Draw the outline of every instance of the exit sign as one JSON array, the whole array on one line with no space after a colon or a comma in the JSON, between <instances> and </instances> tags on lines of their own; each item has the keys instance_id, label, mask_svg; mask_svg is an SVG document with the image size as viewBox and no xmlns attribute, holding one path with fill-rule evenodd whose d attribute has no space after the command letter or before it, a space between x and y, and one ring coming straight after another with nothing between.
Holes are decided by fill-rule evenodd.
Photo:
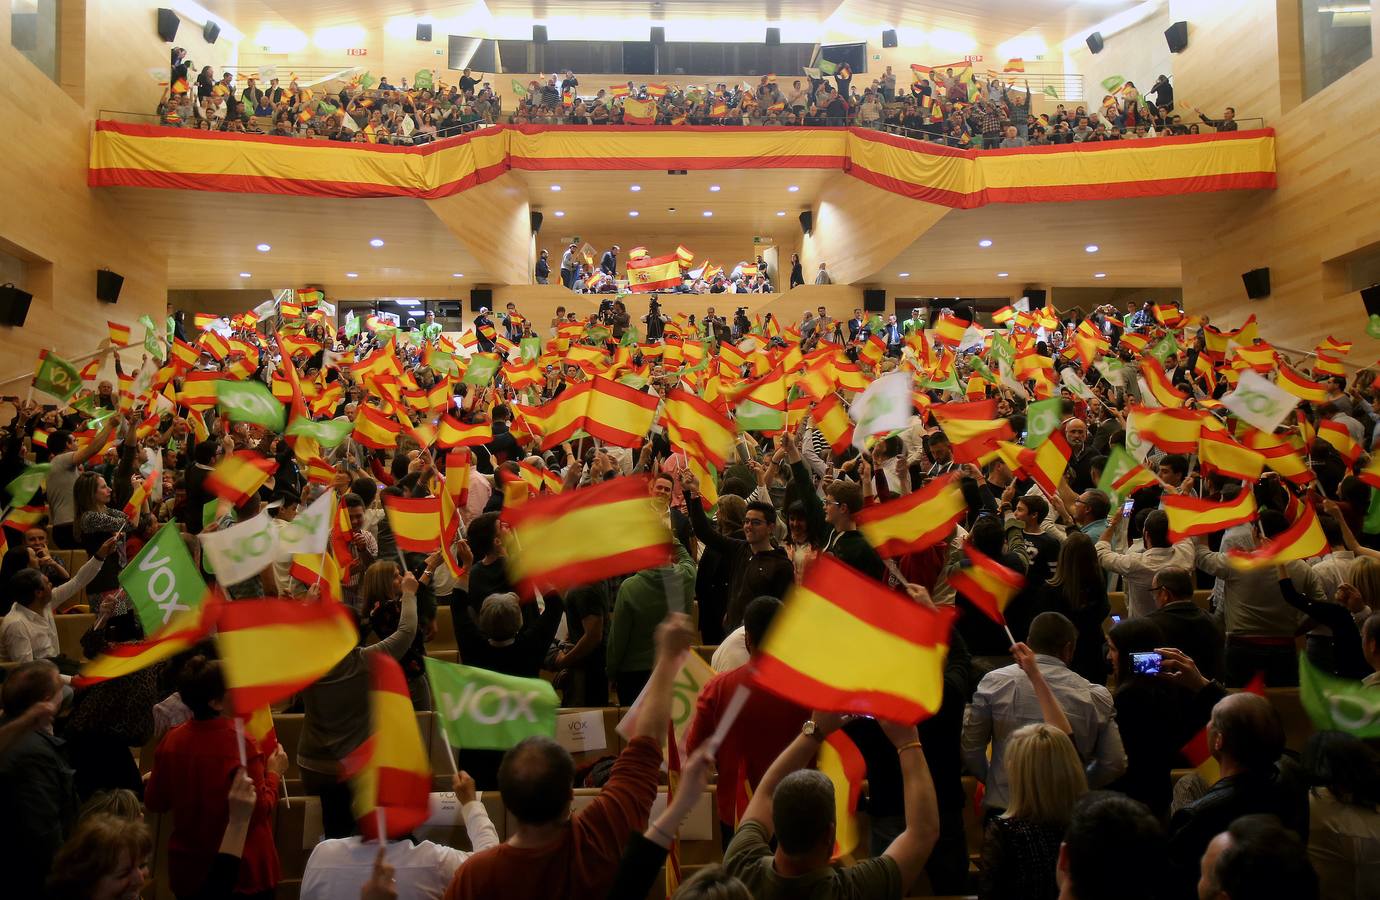
<instances>
[{"instance_id":1,"label":"exit sign","mask_svg":"<svg viewBox=\"0 0 1380 900\"><path fill-rule=\"evenodd\" d=\"M346 56L359 57L367 56L367 48L352 48L346 50Z\"/></svg>"}]
</instances>

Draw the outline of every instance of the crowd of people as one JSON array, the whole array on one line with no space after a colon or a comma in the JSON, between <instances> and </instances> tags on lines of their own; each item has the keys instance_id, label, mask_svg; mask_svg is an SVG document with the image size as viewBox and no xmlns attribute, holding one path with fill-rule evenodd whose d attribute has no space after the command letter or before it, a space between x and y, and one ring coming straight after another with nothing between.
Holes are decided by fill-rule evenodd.
<instances>
[{"instance_id":1,"label":"crowd of people","mask_svg":"<svg viewBox=\"0 0 1380 900\"><path fill-rule=\"evenodd\" d=\"M1202 124L1220 131L1236 131L1235 110L1229 107L1215 120L1195 108L1187 120L1176 110L1172 86L1163 75L1145 96L1129 81L1104 96L1099 107L1058 103L1053 113L1036 114L1030 84L975 76L970 69L915 69L909 87L900 87L891 66L862 86L845 64L828 75L813 68L787 83L773 75L761 76L755 85L721 82L709 87L656 82L581 89L579 79L569 71L525 84L513 80L514 103L509 109L492 82L466 68L456 85L391 83L387 77L357 76L333 90L303 86L291 75L285 87L275 76L262 85L257 74L215 73L210 65L193 75L184 50L173 50L171 77L156 110L162 124L174 127L400 145L420 144L463 133L488 124L802 126L875 128L966 149L1014 148L1198 134Z\"/></svg>"},{"instance_id":2,"label":"crowd of people","mask_svg":"<svg viewBox=\"0 0 1380 900\"><path fill-rule=\"evenodd\" d=\"M1288 363L1244 327L1229 333L1171 306L1001 312L1007 324L966 341L971 310L941 310L931 322L817 308L798 322L648 314L638 335L621 300L617 323L561 311L547 324L524 317L512 302L455 339L433 323L339 328L312 308L169 327L174 349L195 348L178 364L143 359L136 375L119 374L50 407L17 399L0 446L0 482L14 488L40 465L44 486L6 525L0 695L0 853L14 897L133 898L143 890L152 843L143 811L173 816L167 868L176 897L271 896L282 878L271 819L289 761L284 750L241 736L227 701L227 674L211 641L122 677L86 684L55 623L84 592L93 619L80 644L88 659L139 645L146 635L119 575L161 526L173 522L199 564L202 538L265 510L283 528L324 492L344 511L340 599L358 624L359 646L284 707L305 714L296 754L302 790L321 800L321 832L301 883L303 897L647 897L685 817L712 782L724 856L674 889L675 898L894 897L976 893L983 898L1341 898L1373 896L1380 882L1380 769L1374 748L1350 732L1318 730L1296 754L1267 690L1299 684L1298 640L1318 671L1375 689L1380 665L1380 535L1362 453L1337 448L1371 448L1379 423L1373 372L1335 374L1348 345L1329 340L1308 366L1322 391L1283 423L1266 474L1246 480L1210 467L1195 453L1141 447L1141 477L1128 492L1103 476L1128 451L1149 395L1223 422L1231 376ZM550 738L530 737L503 752L460 748L453 785L471 844L465 851L422 841L363 842L341 774L368 735L370 657L399 659L415 709L431 707L424 657L447 605L463 663L507 675L551 678L569 707L640 704L625 750L586 777L599 797L572 814L576 771L570 754ZM825 556L924 606L955 607L937 712L916 724L812 710L754 685L758 662L797 586ZM673 541L671 563L519 602L512 564L531 552L507 539L506 507L625 476L640 476ZM544 442L542 413L597 376L658 397L686 388L724 411L776 369L794 385L784 428L739 431L729 464L714 472L660 423L626 447L579 436ZM292 388L275 396L316 421L395 416L403 433L386 449L353 435L305 460L301 439L194 403L186 392L197 371ZM431 496L450 464L430 448L441 412L466 426L483 426L456 535L428 554L400 546L383 501ZM961 488L963 514L938 542L884 561L858 519L948 478ZM866 772L868 835L847 866L832 863L841 826L834 784L811 763L838 730L855 745ZM675 799L653 816L677 672L694 644L713 645L714 678L699 692ZM972 455L942 428L944 409L981 398L1032 449L1039 429L1064 458L1054 472L1018 452ZM812 411L821 404L852 403L892 372L914 378L909 424L842 441ZM1166 507L1182 496L1223 502L1251 493L1259 514L1227 527L1173 535ZM1018 574L1020 584L996 623L956 579L974 551ZM1317 515L1327 552L1245 571L1227 562L1236 550L1266 551L1304 515ZM269 595L322 604L321 584L280 563L246 581L218 585L230 602ZM211 478L230 453L277 462L269 482L232 502ZM981 782L982 850L974 861L965 832L965 773ZM506 361L485 379L455 378L468 349ZM474 791L499 791L508 818L502 843ZM68 573L53 552L82 549L90 559ZM741 713L719 734L740 686L751 688ZM1125 591L1125 614L1112 618L1109 591ZM441 389L441 407L401 401ZM997 358L998 339L1015 347L1019 366Z\"/></svg>"},{"instance_id":3,"label":"crowd of people","mask_svg":"<svg viewBox=\"0 0 1380 900\"><path fill-rule=\"evenodd\" d=\"M669 293L718 294L724 293L757 294L774 293L771 265L759 254L754 260L740 260L730 267L718 266L707 260L697 263L692 256L677 259L678 269L672 277L660 280L659 292ZM563 286L576 293L617 293L621 285L626 288L633 278L631 265L619 276L621 246L614 244L601 253L596 264L592 249L571 242L561 253L555 274ZM550 251L542 248L534 268L534 279L537 284L550 284L553 275ZM805 283L802 265L798 254L792 254L789 264L788 287L793 288ZM822 262L814 276L814 284L831 284L833 279ZM649 258L645 248L636 248L637 256L629 256L628 263Z\"/></svg>"}]
</instances>

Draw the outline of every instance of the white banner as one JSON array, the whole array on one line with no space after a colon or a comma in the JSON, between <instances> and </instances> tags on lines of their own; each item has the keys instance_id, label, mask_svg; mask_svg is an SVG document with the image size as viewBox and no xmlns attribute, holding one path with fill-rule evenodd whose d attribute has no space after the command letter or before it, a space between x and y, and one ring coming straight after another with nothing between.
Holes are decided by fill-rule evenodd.
<instances>
[{"instance_id":1,"label":"white banner","mask_svg":"<svg viewBox=\"0 0 1380 900\"><path fill-rule=\"evenodd\" d=\"M221 531L203 532L199 538L220 584L229 585L244 581L258 574L273 562L277 554L278 534L266 510L250 519Z\"/></svg>"},{"instance_id":2,"label":"white banner","mask_svg":"<svg viewBox=\"0 0 1380 900\"><path fill-rule=\"evenodd\" d=\"M1222 398L1222 404L1247 423L1267 433L1273 432L1293 411L1300 401L1297 397L1285 391L1264 377L1251 370L1243 370L1240 375L1236 389Z\"/></svg>"},{"instance_id":3,"label":"white banner","mask_svg":"<svg viewBox=\"0 0 1380 900\"><path fill-rule=\"evenodd\" d=\"M335 497L334 493L328 490L304 509L300 509L294 519L277 526L278 547L276 553L276 560L285 561L297 554L318 555L324 553L329 542Z\"/></svg>"}]
</instances>

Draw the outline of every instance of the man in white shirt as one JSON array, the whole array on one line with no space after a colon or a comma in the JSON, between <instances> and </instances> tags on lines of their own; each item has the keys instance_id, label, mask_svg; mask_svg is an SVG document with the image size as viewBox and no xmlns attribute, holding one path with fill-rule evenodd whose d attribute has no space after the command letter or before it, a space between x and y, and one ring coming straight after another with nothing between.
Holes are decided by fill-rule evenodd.
<instances>
[{"instance_id":1,"label":"man in white shirt","mask_svg":"<svg viewBox=\"0 0 1380 900\"><path fill-rule=\"evenodd\" d=\"M89 560L63 585L55 589L46 576L36 569L23 569L12 577L7 588L15 604L0 622L0 659L9 662L26 662L38 659L56 659L60 654L59 638L53 611L78 594L101 571L106 558L123 538L122 534L112 537L98 548L95 557Z\"/></svg>"},{"instance_id":2,"label":"man in white shirt","mask_svg":"<svg viewBox=\"0 0 1380 900\"><path fill-rule=\"evenodd\" d=\"M440 900L458 868L474 853L499 844L499 838L483 804L477 798L474 780L464 771L454 776L452 786L461 810L472 849L468 852L426 841L414 844L410 839L389 842L384 859L394 870L396 896L408 900ZM378 844L355 837L325 840L316 845L305 866L300 891L300 900L332 900L336 898L357 896L370 877L378 854Z\"/></svg>"},{"instance_id":3,"label":"man in white shirt","mask_svg":"<svg viewBox=\"0 0 1380 900\"><path fill-rule=\"evenodd\" d=\"M1105 572L1122 575L1125 585L1128 614L1131 618L1147 615L1157 609L1152 582L1155 573L1167 567L1194 569L1195 547L1190 538L1171 544L1169 538L1167 514L1161 510L1153 510L1146 515L1142 534L1145 550L1112 551L1111 540L1126 521L1125 515L1119 515L1103 533L1096 544L1098 562Z\"/></svg>"}]
</instances>

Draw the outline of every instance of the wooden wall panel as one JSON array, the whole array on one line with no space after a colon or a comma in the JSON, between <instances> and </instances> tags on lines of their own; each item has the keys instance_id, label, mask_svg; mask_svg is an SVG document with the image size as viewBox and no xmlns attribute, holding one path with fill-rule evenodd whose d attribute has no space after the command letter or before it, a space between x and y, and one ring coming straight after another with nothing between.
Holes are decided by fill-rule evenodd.
<instances>
[{"instance_id":1,"label":"wooden wall panel","mask_svg":"<svg viewBox=\"0 0 1380 900\"><path fill-rule=\"evenodd\" d=\"M490 277L499 283L523 283L532 281L532 247L529 203L526 188L512 179L499 179L452 196L425 202Z\"/></svg>"},{"instance_id":2,"label":"wooden wall panel","mask_svg":"<svg viewBox=\"0 0 1380 900\"><path fill-rule=\"evenodd\" d=\"M948 214L949 209L887 192L856 179L833 179L823 187L814 206L813 232L803 239L801 255L806 283L813 283L820 263L825 263L834 283L854 282L872 276Z\"/></svg>"}]
</instances>

